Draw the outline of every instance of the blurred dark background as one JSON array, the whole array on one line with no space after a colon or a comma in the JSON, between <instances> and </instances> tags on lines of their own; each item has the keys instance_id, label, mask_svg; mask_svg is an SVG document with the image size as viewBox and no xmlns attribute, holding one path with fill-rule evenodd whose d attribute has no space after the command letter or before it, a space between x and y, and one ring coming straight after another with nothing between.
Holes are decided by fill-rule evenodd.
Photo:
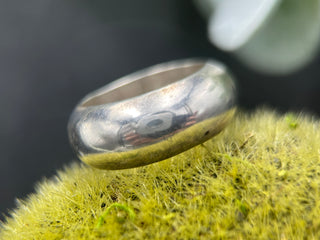
<instances>
[{"instance_id":1,"label":"blurred dark background","mask_svg":"<svg viewBox=\"0 0 320 240\"><path fill-rule=\"evenodd\" d=\"M34 191L34 185L44 177L50 177L65 165L73 161L77 161L69 145L66 128L69 115L76 104L84 95L113 80L137 70L158 63L171 60L192 57L207 57L214 58L226 64L231 70L238 81L239 91L239 105L243 108L251 110L261 105L266 105L281 111L306 111L318 115L320 111L320 68L320 55L310 64L294 74L278 77L259 74L247 68L231 55L218 50L210 44L207 38L206 22L198 12L190 0L163 0L159 1L139 0L120 0L116 1L100 0L0 0L0 7L0 129L0 213L5 214L14 207L16 198L23 198Z\"/></svg>"}]
</instances>

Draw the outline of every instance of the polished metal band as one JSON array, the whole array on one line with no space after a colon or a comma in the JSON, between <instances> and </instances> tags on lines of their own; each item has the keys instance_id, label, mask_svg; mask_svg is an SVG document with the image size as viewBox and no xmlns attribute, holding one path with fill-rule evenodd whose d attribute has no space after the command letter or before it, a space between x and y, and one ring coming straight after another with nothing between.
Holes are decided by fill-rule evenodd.
<instances>
[{"instance_id":1,"label":"polished metal band","mask_svg":"<svg viewBox=\"0 0 320 240\"><path fill-rule=\"evenodd\" d=\"M119 169L130 168L145 165L169 158L209 139L221 131L234 114L235 108L235 86L233 80L221 64L211 60L199 60L189 59L160 64L127 76L111 83L102 88L87 95L76 107L71 116L68 127L68 131L71 144L81 160L94 167L106 169Z\"/></svg>"}]
</instances>

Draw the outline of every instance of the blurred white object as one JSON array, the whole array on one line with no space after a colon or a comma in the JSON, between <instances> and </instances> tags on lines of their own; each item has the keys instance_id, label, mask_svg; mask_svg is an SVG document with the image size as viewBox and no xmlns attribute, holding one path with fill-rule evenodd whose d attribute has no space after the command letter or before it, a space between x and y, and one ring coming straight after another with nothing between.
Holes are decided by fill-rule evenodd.
<instances>
[{"instance_id":1,"label":"blurred white object","mask_svg":"<svg viewBox=\"0 0 320 240\"><path fill-rule=\"evenodd\" d=\"M212 42L213 42L220 48L227 51L232 51L237 49L247 42L249 39L264 22L268 18L272 11L280 0L222 0L215 3L216 7L214 13L209 21L210 28L209 29L209 36Z\"/></svg>"},{"instance_id":2,"label":"blurred white object","mask_svg":"<svg viewBox=\"0 0 320 240\"><path fill-rule=\"evenodd\" d=\"M203 14L208 17L208 33L210 41L219 48L226 51L234 52L240 60L256 70L268 73L277 74L284 74L292 72L301 68L311 60L317 52L320 36L320 0L212 0L194 0Z\"/></svg>"}]
</instances>

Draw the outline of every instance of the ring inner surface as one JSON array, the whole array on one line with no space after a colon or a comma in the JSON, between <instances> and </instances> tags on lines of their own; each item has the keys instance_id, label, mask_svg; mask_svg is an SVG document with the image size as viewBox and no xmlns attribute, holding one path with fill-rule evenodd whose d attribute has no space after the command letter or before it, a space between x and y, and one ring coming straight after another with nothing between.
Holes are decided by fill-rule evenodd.
<instances>
[{"instance_id":1,"label":"ring inner surface","mask_svg":"<svg viewBox=\"0 0 320 240\"><path fill-rule=\"evenodd\" d=\"M86 107L104 104L123 100L131 98L160 88L182 79L196 72L204 66L202 62L197 64L189 65L167 70L139 78L119 87L103 93L93 97L89 99L81 104L82 107Z\"/></svg>"}]
</instances>

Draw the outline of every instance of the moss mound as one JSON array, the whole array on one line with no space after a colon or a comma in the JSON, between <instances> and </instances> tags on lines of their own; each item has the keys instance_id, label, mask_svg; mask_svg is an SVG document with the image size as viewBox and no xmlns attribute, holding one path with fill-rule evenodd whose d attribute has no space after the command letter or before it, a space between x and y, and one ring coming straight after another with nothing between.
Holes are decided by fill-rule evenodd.
<instances>
[{"instance_id":1,"label":"moss mound","mask_svg":"<svg viewBox=\"0 0 320 240\"><path fill-rule=\"evenodd\" d=\"M251 114L238 113L234 120L221 134L201 145L179 155L158 163L135 169L112 171L99 170L77 163L59 172L54 179L44 181L37 186L37 191L26 200L20 202L17 208L2 226L0 232L0 239L129 239L304 239L320 238L320 122L307 116L290 114L282 115L264 109Z\"/></svg>"}]
</instances>

